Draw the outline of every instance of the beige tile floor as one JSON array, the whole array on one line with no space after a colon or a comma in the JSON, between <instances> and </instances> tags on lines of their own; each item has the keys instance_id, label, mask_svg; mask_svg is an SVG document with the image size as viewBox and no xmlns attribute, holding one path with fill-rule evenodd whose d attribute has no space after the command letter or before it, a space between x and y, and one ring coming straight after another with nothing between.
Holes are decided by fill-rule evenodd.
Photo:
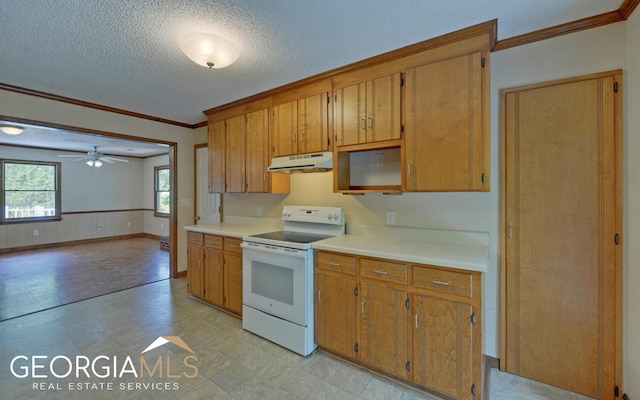
<instances>
[{"instance_id":1,"label":"beige tile floor","mask_svg":"<svg viewBox=\"0 0 640 400\"><path fill-rule=\"evenodd\" d=\"M319 352L304 358L241 329L240 320L192 299L187 295L185 278L158 282L17 318L0 323L0 399L321 399L437 399L370 373ZM526 393L505 374L493 373L491 377L491 399L561 399L552 391L537 391L528 385ZM195 354L171 343L140 354L160 336L178 336ZM27 371L28 376L20 378L13 375L22 375ZM95 362L95 373L90 367ZM10 365L15 358L14 369Z\"/></svg>"}]
</instances>

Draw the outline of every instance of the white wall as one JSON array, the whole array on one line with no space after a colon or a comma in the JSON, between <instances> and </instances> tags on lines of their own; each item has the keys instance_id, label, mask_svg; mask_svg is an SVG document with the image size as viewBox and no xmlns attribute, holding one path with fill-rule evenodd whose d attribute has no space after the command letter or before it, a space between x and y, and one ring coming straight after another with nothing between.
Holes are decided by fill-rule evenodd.
<instances>
[{"instance_id":1,"label":"white wall","mask_svg":"<svg viewBox=\"0 0 640 400\"><path fill-rule=\"evenodd\" d=\"M0 158L36 161L52 161L61 163L61 209L63 216L62 221L0 225L0 248L11 248L132 234L143 232L142 211L111 212L115 210L132 210L141 208L143 195L141 186L144 164L143 159L127 158L128 163L109 164L97 169L89 167L83 162L76 162L71 159L58 157L59 154L80 154L67 152L5 146L0 146Z\"/></svg>"},{"instance_id":2,"label":"white wall","mask_svg":"<svg viewBox=\"0 0 640 400\"><path fill-rule=\"evenodd\" d=\"M0 115L103 131L137 137L153 139L176 143L177 150L176 157L178 162L176 194L179 200L176 209L177 225L178 261L177 270L186 271L186 233L182 227L193 223L193 130L156 122L73 105L7 91L0 90Z\"/></svg>"},{"instance_id":3,"label":"white wall","mask_svg":"<svg viewBox=\"0 0 640 400\"><path fill-rule=\"evenodd\" d=\"M640 343L638 339L640 331L640 210L638 206L640 201L640 47L637 40L640 36L640 9L636 9L632 15L625 23L627 42L627 65L624 71L625 115L625 135L623 155L624 159L625 178L624 183L624 201L623 252L624 263L623 284L624 302L623 371L624 389L631 399L640 399Z\"/></svg>"},{"instance_id":4,"label":"white wall","mask_svg":"<svg viewBox=\"0 0 640 400\"><path fill-rule=\"evenodd\" d=\"M79 153L45 150L7 146L0 146L0 158L6 158L24 160L35 160L61 162L62 189L61 212L71 212L142 208L142 191L138 188L143 179L143 160L134 158L120 157L128 160L128 163L120 163L108 164L98 169L92 168L82 162L77 162L69 158L59 158L58 154L73 155L82 155Z\"/></svg>"}]
</instances>

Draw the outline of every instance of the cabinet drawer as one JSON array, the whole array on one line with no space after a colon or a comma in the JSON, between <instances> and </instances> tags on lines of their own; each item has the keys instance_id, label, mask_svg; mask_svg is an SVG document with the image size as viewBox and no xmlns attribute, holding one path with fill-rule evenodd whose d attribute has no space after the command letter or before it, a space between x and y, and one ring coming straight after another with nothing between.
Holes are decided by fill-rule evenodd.
<instances>
[{"instance_id":1,"label":"cabinet drawer","mask_svg":"<svg viewBox=\"0 0 640 400\"><path fill-rule=\"evenodd\" d=\"M204 234L200 233L190 232L188 232L187 236L188 244L197 245L203 245L203 240Z\"/></svg>"},{"instance_id":2,"label":"cabinet drawer","mask_svg":"<svg viewBox=\"0 0 640 400\"><path fill-rule=\"evenodd\" d=\"M343 255L339 254L322 252L317 252L317 260L316 262L319 269L330 271L346 273L351 275L355 275L355 256Z\"/></svg>"},{"instance_id":3,"label":"cabinet drawer","mask_svg":"<svg viewBox=\"0 0 640 400\"><path fill-rule=\"evenodd\" d=\"M204 245L207 247L218 249L222 249L223 247L222 242L223 244L223 238L220 236L209 235L205 235L204 240Z\"/></svg>"},{"instance_id":4,"label":"cabinet drawer","mask_svg":"<svg viewBox=\"0 0 640 400\"><path fill-rule=\"evenodd\" d=\"M408 280L407 273L407 264L390 262L390 261L362 258L360 261L360 276L370 278L387 282L391 282L406 285Z\"/></svg>"},{"instance_id":5,"label":"cabinet drawer","mask_svg":"<svg viewBox=\"0 0 640 400\"><path fill-rule=\"evenodd\" d=\"M242 251L241 244L243 239L239 239L226 237L224 239L224 251L234 252L237 253L241 253Z\"/></svg>"},{"instance_id":6,"label":"cabinet drawer","mask_svg":"<svg viewBox=\"0 0 640 400\"><path fill-rule=\"evenodd\" d=\"M453 294L469 298L473 298L473 275L469 272L462 272L452 271L435 268L419 266L413 266L413 286L417 288L422 288L445 293Z\"/></svg>"}]
</instances>

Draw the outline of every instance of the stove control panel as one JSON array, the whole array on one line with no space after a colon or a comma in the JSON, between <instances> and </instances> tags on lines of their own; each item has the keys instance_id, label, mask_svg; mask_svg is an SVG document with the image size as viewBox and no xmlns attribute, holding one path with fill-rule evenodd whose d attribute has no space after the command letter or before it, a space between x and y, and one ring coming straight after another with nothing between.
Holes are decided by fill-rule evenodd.
<instances>
[{"instance_id":1,"label":"stove control panel","mask_svg":"<svg viewBox=\"0 0 640 400\"><path fill-rule=\"evenodd\" d=\"M304 222L340 225L344 224L344 209L337 207L302 206L283 206L282 219L284 221Z\"/></svg>"}]
</instances>

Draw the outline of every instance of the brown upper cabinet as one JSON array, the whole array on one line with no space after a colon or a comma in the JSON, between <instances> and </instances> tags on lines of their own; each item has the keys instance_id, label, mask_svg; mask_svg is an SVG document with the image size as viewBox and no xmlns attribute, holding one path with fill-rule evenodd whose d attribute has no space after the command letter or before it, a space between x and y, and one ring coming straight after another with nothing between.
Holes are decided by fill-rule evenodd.
<instances>
[{"instance_id":1,"label":"brown upper cabinet","mask_svg":"<svg viewBox=\"0 0 640 400\"><path fill-rule=\"evenodd\" d=\"M209 117L209 171L210 191L220 193L289 193L289 176L282 174L271 174L267 170L270 159L268 150L270 99L271 98L241 106L235 107L218 114Z\"/></svg>"},{"instance_id":2,"label":"brown upper cabinet","mask_svg":"<svg viewBox=\"0 0 640 400\"><path fill-rule=\"evenodd\" d=\"M402 129L400 101L401 97L401 73L394 74L339 88L334 90L334 129L337 146L344 146L369 143L400 138Z\"/></svg>"},{"instance_id":3,"label":"brown upper cabinet","mask_svg":"<svg viewBox=\"0 0 640 400\"><path fill-rule=\"evenodd\" d=\"M266 173L271 157L333 151L334 192L347 194L419 192L490 191L490 91L489 54L495 43L496 21L490 21L342 67L217 108L205 111L209 118L210 176L212 191L288 193L288 176L286 189L281 189L275 174ZM243 122L232 119L240 116L244 118Z\"/></svg>"},{"instance_id":4,"label":"brown upper cabinet","mask_svg":"<svg viewBox=\"0 0 640 400\"><path fill-rule=\"evenodd\" d=\"M487 60L480 51L455 57L411 68L406 71L405 134L404 146L406 159L405 187L406 191L488 191L489 145L489 133L487 117L485 111L488 107L488 103L482 103L488 91L484 87L489 73L485 71Z\"/></svg>"},{"instance_id":5,"label":"brown upper cabinet","mask_svg":"<svg viewBox=\"0 0 640 400\"><path fill-rule=\"evenodd\" d=\"M306 86L301 89L289 91L273 97L273 126L271 139L272 157L321 152L330 150L329 125L329 114L328 110L330 101L329 94L331 90L331 81L327 80L318 84Z\"/></svg>"}]
</instances>

